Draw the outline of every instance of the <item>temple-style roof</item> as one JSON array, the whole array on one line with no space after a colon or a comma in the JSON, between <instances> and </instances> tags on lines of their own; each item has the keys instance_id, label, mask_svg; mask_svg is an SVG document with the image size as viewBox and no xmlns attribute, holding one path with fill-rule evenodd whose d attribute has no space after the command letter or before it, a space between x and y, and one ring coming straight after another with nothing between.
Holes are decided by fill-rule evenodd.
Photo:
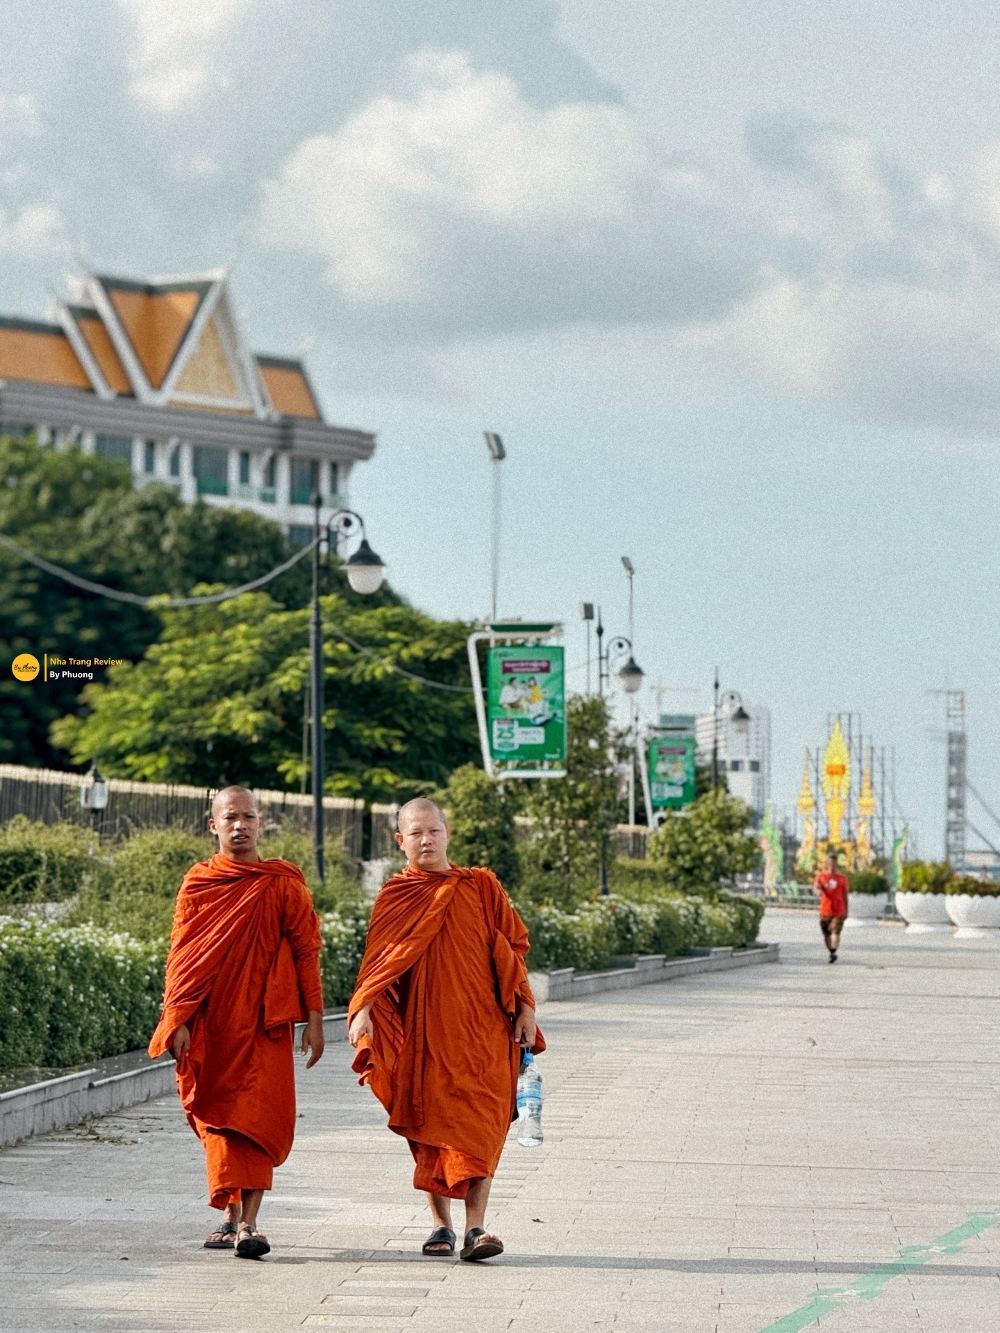
<instances>
[{"instance_id":1,"label":"temple-style roof","mask_svg":"<svg viewBox=\"0 0 1000 1333\"><path fill-rule=\"evenodd\" d=\"M251 354L244 344L228 295L225 270L192 276L138 280L105 274L88 274L75 283L75 300L56 304L52 324L0 316L0 379L87 390L100 398L131 397L149 406L251 416L263 420L281 417L323 422L322 414L301 360Z\"/></svg>"},{"instance_id":2,"label":"temple-style roof","mask_svg":"<svg viewBox=\"0 0 1000 1333\"><path fill-rule=\"evenodd\" d=\"M255 360L271 406L278 415L321 419L321 415L303 364L298 360L257 355Z\"/></svg>"},{"instance_id":3,"label":"temple-style roof","mask_svg":"<svg viewBox=\"0 0 1000 1333\"><path fill-rule=\"evenodd\" d=\"M49 384L59 387L86 389L92 386L61 325L0 316L0 379L10 379Z\"/></svg>"}]
</instances>

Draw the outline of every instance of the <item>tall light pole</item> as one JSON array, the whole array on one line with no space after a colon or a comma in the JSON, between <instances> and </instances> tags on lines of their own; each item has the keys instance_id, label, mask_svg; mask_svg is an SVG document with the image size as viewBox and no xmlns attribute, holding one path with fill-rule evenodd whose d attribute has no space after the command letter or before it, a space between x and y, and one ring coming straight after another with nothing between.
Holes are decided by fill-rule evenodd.
<instances>
[{"instance_id":1,"label":"tall light pole","mask_svg":"<svg viewBox=\"0 0 1000 1333\"><path fill-rule=\"evenodd\" d=\"M713 683L713 724L712 747L711 788L714 794L718 786L718 761L720 714L720 693L719 670L716 665ZM741 696L735 691L727 691L725 697L726 702L730 710L728 716L735 732L740 736L747 735L752 720L749 713L744 709Z\"/></svg>"},{"instance_id":2,"label":"tall light pole","mask_svg":"<svg viewBox=\"0 0 1000 1333\"><path fill-rule=\"evenodd\" d=\"M318 877L322 882L325 871L325 837L323 793L325 783L324 704L324 675L322 625L319 594L321 545L325 536L327 548L337 554L340 539L361 534L361 543L345 564L348 581L353 590L363 595L370 595L380 587L385 573L383 562L370 547L364 535L364 521L352 510L338 509L321 525L321 497L317 491L312 498L314 509L314 535L310 632L311 664L312 734L311 770L312 774L314 858Z\"/></svg>"},{"instance_id":3,"label":"tall light pole","mask_svg":"<svg viewBox=\"0 0 1000 1333\"><path fill-rule=\"evenodd\" d=\"M629 825L635 826L635 788L636 768L638 761L638 703L634 695L630 700L630 725L632 736L632 755L629 773L628 797ZM621 556L621 562L628 578L628 620L629 628L628 635L630 642L634 642L634 581L635 569L629 556Z\"/></svg>"},{"instance_id":4,"label":"tall light pole","mask_svg":"<svg viewBox=\"0 0 1000 1333\"><path fill-rule=\"evenodd\" d=\"M484 435L493 465L491 525L491 622L496 623L498 616L499 551L500 545L501 495L501 464L506 457L506 451L500 436L493 432L485 431Z\"/></svg>"},{"instance_id":5,"label":"tall light pole","mask_svg":"<svg viewBox=\"0 0 1000 1333\"><path fill-rule=\"evenodd\" d=\"M598 690L600 697L604 698L605 686L610 682L611 656L616 656L619 661L627 654L627 658L617 672L618 679L626 695L631 696L642 687L644 672L634 659L631 640L623 636L615 636L608 641L607 648L603 646L604 629L600 610L598 606L596 631L597 639ZM602 895L607 895L609 891L604 851L602 841L599 868L599 890ZM634 782L634 744L632 769ZM634 786L630 790L634 802Z\"/></svg>"}]
</instances>

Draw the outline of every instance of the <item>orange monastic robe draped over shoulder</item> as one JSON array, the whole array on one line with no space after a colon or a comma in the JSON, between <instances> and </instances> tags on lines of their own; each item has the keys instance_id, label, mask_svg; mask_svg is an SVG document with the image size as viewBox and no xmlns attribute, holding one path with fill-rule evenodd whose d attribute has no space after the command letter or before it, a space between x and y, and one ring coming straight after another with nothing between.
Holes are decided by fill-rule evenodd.
<instances>
[{"instance_id":1,"label":"orange monastic robe draped over shoulder","mask_svg":"<svg viewBox=\"0 0 1000 1333\"><path fill-rule=\"evenodd\" d=\"M191 1033L191 1050L177 1067L178 1091L189 1122L205 1146L211 1206L221 1208L239 1200L241 1189L270 1189L274 1167L282 1163L291 1149L296 1118L292 1043L294 1022L324 1007L319 968L320 932L311 897L299 867L278 858L248 864L218 854L188 870L178 895L166 971L165 995L160 1021L148 1047L152 1057L169 1050L177 1028L186 1023Z\"/></svg>"},{"instance_id":2,"label":"orange monastic robe draped over shoulder","mask_svg":"<svg viewBox=\"0 0 1000 1333\"><path fill-rule=\"evenodd\" d=\"M495 1174L514 1108L521 1049L513 1042L513 1023L519 1000L535 1007L524 961L529 945L527 930L495 876L489 870L453 867L447 872L430 873L409 867L388 881L376 899L349 1017L370 1003L374 1037L361 1040L352 1066L389 1112L389 1127L407 1138L416 1163L414 1188L454 1198L465 1198L470 1181ZM533 1051L546 1049L540 1032Z\"/></svg>"}]
</instances>

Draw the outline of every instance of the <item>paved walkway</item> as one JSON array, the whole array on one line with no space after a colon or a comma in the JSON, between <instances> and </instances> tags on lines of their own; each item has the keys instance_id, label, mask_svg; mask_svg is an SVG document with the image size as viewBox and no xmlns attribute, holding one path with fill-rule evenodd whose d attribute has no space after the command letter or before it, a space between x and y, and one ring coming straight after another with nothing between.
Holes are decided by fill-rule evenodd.
<instances>
[{"instance_id":1,"label":"paved walkway","mask_svg":"<svg viewBox=\"0 0 1000 1333\"><path fill-rule=\"evenodd\" d=\"M812 916L785 912L769 914L762 936L782 940L783 964L693 978L552 1006L542 1020L552 1049L544 1058L546 1143L538 1150L508 1146L495 1187L492 1223L504 1236L509 1253L482 1267L420 1257L427 1217L409 1187L410 1155L385 1129L375 1100L352 1081L346 1045L332 1046L320 1067L301 1077L299 1140L264 1216L276 1253L256 1265L199 1249L208 1224L198 1147L172 1098L0 1153L0 1325L9 1333L78 1329L223 1331L309 1329L570 1333L589 1328L689 1333L795 1333L799 1329L991 1333L1000 1328L1000 1129L995 1032L1000 1014L1000 946L904 935L898 926L847 931L840 964L827 966Z\"/></svg>"}]
</instances>

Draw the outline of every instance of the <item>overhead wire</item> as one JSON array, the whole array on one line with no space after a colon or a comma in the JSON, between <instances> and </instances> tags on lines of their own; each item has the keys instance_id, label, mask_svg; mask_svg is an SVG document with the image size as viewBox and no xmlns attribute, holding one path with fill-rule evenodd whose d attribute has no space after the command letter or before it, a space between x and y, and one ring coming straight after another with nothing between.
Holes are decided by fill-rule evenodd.
<instances>
[{"instance_id":1,"label":"overhead wire","mask_svg":"<svg viewBox=\"0 0 1000 1333\"><path fill-rule=\"evenodd\" d=\"M28 550L5 534L0 533L0 542L26 561L74 586L108 599L154 609L176 609L207 604L217 604L264 586L293 567L314 549L320 538L316 537L287 560L261 577L238 587L203 596L183 598L170 598L158 595L140 595L113 588L82 577ZM338 627L326 621L325 628L356 651L405 678L440 691L464 694L474 694L472 686L459 686L433 680L410 671L358 642Z\"/></svg>"}]
</instances>

